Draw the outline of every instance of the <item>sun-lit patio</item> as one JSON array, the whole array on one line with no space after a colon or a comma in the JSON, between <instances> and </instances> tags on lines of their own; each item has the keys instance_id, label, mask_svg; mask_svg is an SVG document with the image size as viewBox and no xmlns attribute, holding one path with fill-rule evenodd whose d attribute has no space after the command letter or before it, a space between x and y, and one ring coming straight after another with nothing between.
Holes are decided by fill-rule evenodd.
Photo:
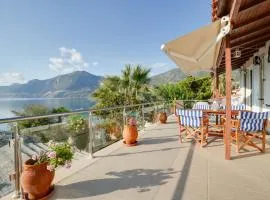
<instances>
[{"instance_id":1,"label":"sun-lit patio","mask_svg":"<svg viewBox=\"0 0 270 200\"><path fill-rule=\"evenodd\" d=\"M261 153L257 150L248 148L243 152L237 155L232 147L232 161L224 160L224 149L223 140L218 138L213 138L213 142L203 148L191 141L179 142L179 138L178 125L175 116L170 116L167 124L155 124L146 128L141 132L138 145L134 147L129 147L123 146L122 140L94 154L96 158L92 159L87 158L87 154L83 157L74 161L72 169L67 174L67 170L61 168L58 172L55 181L55 193L51 199L108 199L112 200L147 199L172 199L199 200L208 199L212 200L235 199L270 199L270 193L269 189L270 181L270 176L268 167L270 164L269 140L266 149L266 153Z\"/></svg>"}]
</instances>

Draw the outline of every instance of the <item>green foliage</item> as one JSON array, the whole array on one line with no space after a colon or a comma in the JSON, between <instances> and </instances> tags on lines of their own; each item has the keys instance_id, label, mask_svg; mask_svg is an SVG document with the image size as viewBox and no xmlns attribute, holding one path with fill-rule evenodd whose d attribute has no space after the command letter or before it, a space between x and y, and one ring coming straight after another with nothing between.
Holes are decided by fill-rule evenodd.
<instances>
[{"instance_id":1,"label":"green foliage","mask_svg":"<svg viewBox=\"0 0 270 200\"><path fill-rule=\"evenodd\" d=\"M34 116L46 115L50 114L50 111L48 107L41 105L36 104L33 104L25 106L22 112L15 111L11 111L17 116L23 116L21 117ZM49 124L49 118L43 118L41 119L27 120L20 122L19 121L19 126L25 128L35 127L38 126L45 125Z\"/></svg>"},{"instance_id":2,"label":"green foliage","mask_svg":"<svg viewBox=\"0 0 270 200\"><path fill-rule=\"evenodd\" d=\"M68 112L69 110L63 107L55 108L51 109L51 110L47 107L43 105L35 104L31 104L24 107L23 111L11 111L17 116L24 117L35 116L48 115L53 113L57 113ZM48 118L43 118L41 119L25 120L18 123L20 128L28 128L40 126L45 125L47 125L53 122L55 122L56 121ZM58 122L62 122L61 117L59 117Z\"/></svg>"},{"instance_id":3,"label":"green foliage","mask_svg":"<svg viewBox=\"0 0 270 200\"><path fill-rule=\"evenodd\" d=\"M57 108L52 108L51 113L57 114L58 113L63 113L70 112L70 110L64 107L59 107Z\"/></svg>"},{"instance_id":4,"label":"green foliage","mask_svg":"<svg viewBox=\"0 0 270 200\"><path fill-rule=\"evenodd\" d=\"M210 77L202 78L188 77L185 79L175 84L164 84L156 88L155 89L155 93L160 99L161 100L171 101L175 99L188 100L194 99L195 100L205 100L211 98L212 94L211 85L211 79Z\"/></svg>"},{"instance_id":5,"label":"green foliage","mask_svg":"<svg viewBox=\"0 0 270 200\"><path fill-rule=\"evenodd\" d=\"M138 103L142 103L148 101L153 97L150 91L150 76L149 78L150 69L143 68L141 65L132 66L130 65L126 65L122 72L121 76L109 76L104 79L99 88L98 88L92 93L92 97L96 100L96 108L111 107L121 105L130 105Z\"/></svg>"},{"instance_id":6,"label":"green foliage","mask_svg":"<svg viewBox=\"0 0 270 200\"><path fill-rule=\"evenodd\" d=\"M48 158L51 152L55 152L56 156L54 157L49 158L49 164L53 166L55 168L59 166L64 166L66 163L66 161L71 161L73 158L73 153L70 145L69 145L65 143L59 143L61 144L51 145L49 149L48 156Z\"/></svg>"},{"instance_id":7,"label":"green foliage","mask_svg":"<svg viewBox=\"0 0 270 200\"><path fill-rule=\"evenodd\" d=\"M32 158L35 162L34 164L36 165L47 162L48 164L47 169L51 171L55 170L58 166L64 166L68 168L71 166L71 160L73 159L74 155L74 154L70 145L66 143L61 143L55 144L54 142L50 141L49 146L49 148L47 152L42 152L38 155L33 155Z\"/></svg>"},{"instance_id":8,"label":"green foliage","mask_svg":"<svg viewBox=\"0 0 270 200\"><path fill-rule=\"evenodd\" d=\"M87 129L87 123L85 119L81 116L80 115L76 115L74 116L70 116L68 119L68 128L71 132L72 134L76 133L74 134L84 133Z\"/></svg>"}]
</instances>

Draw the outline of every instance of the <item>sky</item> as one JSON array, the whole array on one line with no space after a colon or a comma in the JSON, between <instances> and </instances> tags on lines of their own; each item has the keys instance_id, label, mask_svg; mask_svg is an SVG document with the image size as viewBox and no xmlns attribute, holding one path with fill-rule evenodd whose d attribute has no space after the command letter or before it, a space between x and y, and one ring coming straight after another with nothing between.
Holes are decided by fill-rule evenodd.
<instances>
[{"instance_id":1,"label":"sky","mask_svg":"<svg viewBox=\"0 0 270 200\"><path fill-rule=\"evenodd\" d=\"M13 83L23 83L33 79L45 79L74 71L83 70L96 75L119 75L125 64L139 64L152 69L151 75L162 73L176 67L159 48L164 43L198 28L211 22L211 2L204 0L83 0L26 0L22 1L8 0L0 0L0 85L9 85Z\"/></svg>"}]
</instances>

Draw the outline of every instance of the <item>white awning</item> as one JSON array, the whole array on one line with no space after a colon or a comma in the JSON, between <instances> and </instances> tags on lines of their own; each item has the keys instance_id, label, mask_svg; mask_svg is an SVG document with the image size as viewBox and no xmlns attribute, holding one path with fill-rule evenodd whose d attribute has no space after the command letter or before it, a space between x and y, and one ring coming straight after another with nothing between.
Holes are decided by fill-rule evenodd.
<instances>
[{"instance_id":1,"label":"white awning","mask_svg":"<svg viewBox=\"0 0 270 200\"><path fill-rule=\"evenodd\" d=\"M190 33L175 39L162 45L161 48L176 64L177 66L181 68L184 73L189 74L193 74L200 71L211 71L215 66L217 59L222 38L229 32L230 28L229 17L223 17L222 19L201 28Z\"/></svg>"}]
</instances>

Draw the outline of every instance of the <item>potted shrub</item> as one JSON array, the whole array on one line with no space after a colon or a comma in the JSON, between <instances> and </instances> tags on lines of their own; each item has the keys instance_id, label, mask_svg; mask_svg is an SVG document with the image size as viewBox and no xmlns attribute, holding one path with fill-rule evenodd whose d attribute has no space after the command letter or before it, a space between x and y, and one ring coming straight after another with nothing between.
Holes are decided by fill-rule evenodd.
<instances>
[{"instance_id":1,"label":"potted shrub","mask_svg":"<svg viewBox=\"0 0 270 200\"><path fill-rule=\"evenodd\" d=\"M124 126L123 135L124 140L124 144L126 144L128 146L132 146L136 145L137 141L138 134L137 127L136 119L134 117L130 117L128 120L128 124Z\"/></svg>"},{"instance_id":2,"label":"potted shrub","mask_svg":"<svg viewBox=\"0 0 270 200\"><path fill-rule=\"evenodd\" d=\"M167 116L166 112L160 112L158 118L160 122L161 123L165 124L167 121Z\"/></svg>"},{"instance_id":3,"label":"potted shrub","mask_svg":"<svg viewBox=\"0 0 270 200\"><path fill-rule=\"evenodd\" d=\"M23 170L21 178L21 184L25 195L27 199L33 200L40 199L50 196L53 190L52 183L55 173L55 169L59 166L65 166L66 168L70 168L72 159L74 154L70 145L65 143L60 143L56 144L51 141L49 143L49 147L47 152L42 152L37 155L33 155L32 158L26 161L23 166Z\"/></svg>"},{"instance_id":4,"label":"potted shrub","mask_svg":"<svg viewBox=\"0 0 270 200\"><path fill-rule=\"evenodd\" d=\"M68 125L69 135L68 142L76 147L80 150L84 150L87 147L88 143L89 134L88 133L88 124L86 120L81 116L80 115L76 115L68 118Z\"/></svg>"}]
</instances>

